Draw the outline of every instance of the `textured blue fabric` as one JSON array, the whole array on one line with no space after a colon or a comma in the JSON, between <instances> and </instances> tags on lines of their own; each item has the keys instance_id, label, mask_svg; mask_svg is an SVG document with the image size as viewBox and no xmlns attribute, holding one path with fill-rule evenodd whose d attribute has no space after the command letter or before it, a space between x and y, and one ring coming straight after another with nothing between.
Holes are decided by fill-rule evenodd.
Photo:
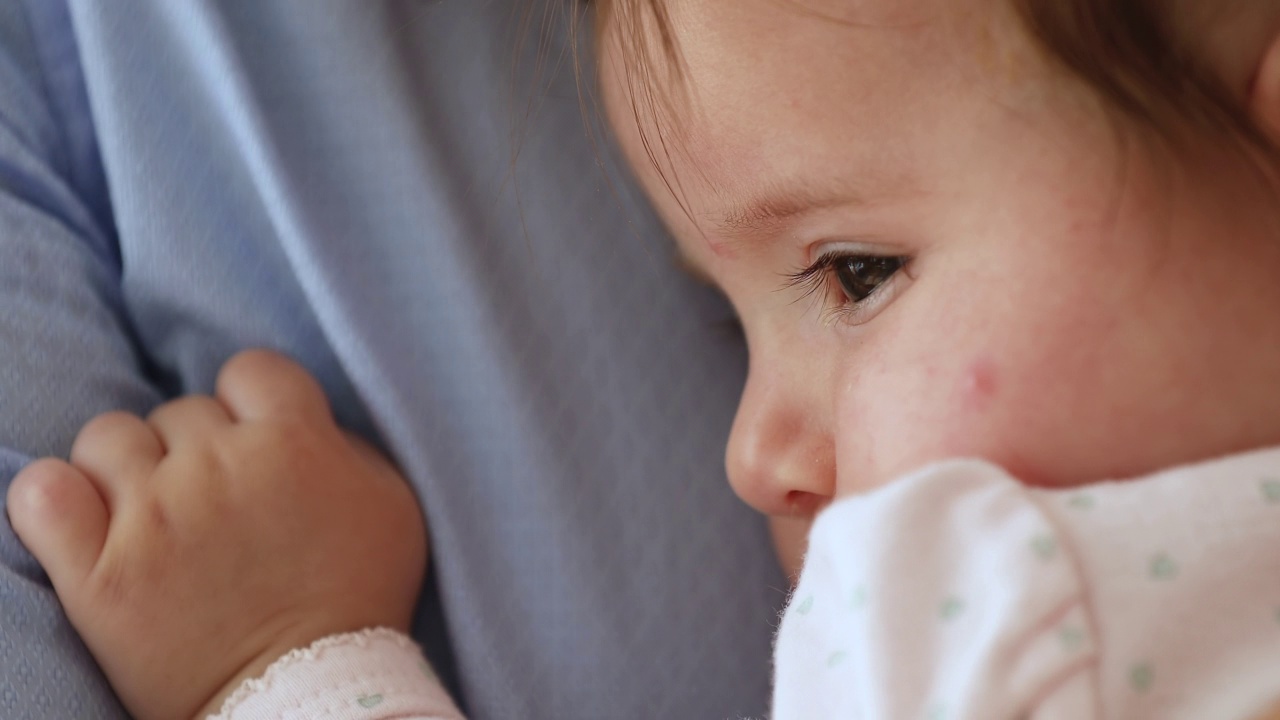
<instances>
[{"instance_id":1,"label":"textured blue fabric","mask_svg":"<svg viewBox=\"0 0 1280 720\"><path fill-rule=\"evenodd\" d=\"M729 309L675 270L670 245L607 147L587 143L572 73L533 79L535 42L515 58L514 2L367 0L2 0L0 15L0 484L32 456L66 453L77 428L95 413L118 407L141 412L176 393L209 391L218 365L241 347L271 346L302 360L325 384L342 422L388 448L410 477L430 519L434 571L415 631L450 675L473 718L733 718L764 713L768 688L770 634L785 583L774 566L762 522L732 497L723 477L722 450L746 364L740 339L724 329ZM62 615L39 568L0 522L0 718L119 718L124 714Z\"/></svg>"}]
</instances>

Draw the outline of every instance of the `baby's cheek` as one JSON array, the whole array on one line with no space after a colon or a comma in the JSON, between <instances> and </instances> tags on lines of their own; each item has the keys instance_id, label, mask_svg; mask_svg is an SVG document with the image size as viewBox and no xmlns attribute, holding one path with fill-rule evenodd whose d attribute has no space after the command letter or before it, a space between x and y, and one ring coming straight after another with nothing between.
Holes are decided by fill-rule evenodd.
<instances>
[{"instance_id":1,"label":"baby's cheek","mask_svg":"<svg viewBox=\"0 0 1280 720\"><path fill-rule=\"evenodd\" d=\"M971 414L980 414L986 411L996 399L1000 389L1000 367L994 359L987 357L979 357L965 369L958 390L961 410Z\"/></svg>"},{"instance_id":2,"label":"baby's cheek","mask_svg":"<svg viewBox=\"0 0 1280 720\"><path fill-rule=\"evenodd\" d=\"M948 362L894 363L863 366L856 381L848 383L837 414L837 494L864 492L935 461L961 457L977 457L996 462L1027 481L1038 484L1052 481L1039 460L1034 435L1042 431L1049 399L1037 391L1028 392L1028 382L991 354L982 353Z\"/></svg>"},{"instance_id":3,"label":"baby's cheek","mask_svg":"<svg viewBox=\"0 0 1280 720\"><path fill-rule=\"evenodd\" d=\"M971 414L981 414L981 407L988 404L980 392L966 393L955 369L942 362L897 362L887 359L865 361L852 371L843 389L836 415L836 438L837 496L870 491L930 461L952 456L967 444L950 430L964 412L963 405L972 405Z\"/></svg>"},{"instance_id":4,"label":"baby's cheek","mask_svg":"<svg viewBox=\"0 0 1280 720\"><path fill-rule=\"evenodd\" d=\"M1042 384L1033 380L1030 388L1028 378L990 356L981 356L968 363L959 376L950 407L942 410L944 419L939 428L938 453L945 457L979 457L997 463L1025 482L1032 484L1052 484L1052 470L1043 464L1037 436L1045 431L1051 408L1058 403L1044 394Z\"/></svg>"}]
</instances>

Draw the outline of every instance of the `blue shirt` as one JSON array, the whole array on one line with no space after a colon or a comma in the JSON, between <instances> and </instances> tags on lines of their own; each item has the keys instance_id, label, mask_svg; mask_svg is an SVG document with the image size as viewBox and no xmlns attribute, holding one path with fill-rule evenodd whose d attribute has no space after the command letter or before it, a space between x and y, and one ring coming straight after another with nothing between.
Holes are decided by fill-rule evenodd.
<instances>
[{"instance_id":1,"label":"blue shirt","mask_svg":"<svg viewBox=\"0 0 1280 720\"><path fill-rule=\"evenodd\" d=\"M770 635L786 585L772 558L763 522L731 495L722 470L723 446L745 372L745 353L723 302L676 271L671 246L593 119L595 143L589 142L572 73L560 59L568 40L558 31L545 49L552 60L539 74L536 41L517 43L519 4L462 0L9 0L0 4L0 485L35 455L65 455L78 428L96 413L121 407L140 413L176 394L210 391L217 367L240 348L270 346L301 360L325 385L341 422L387 449L411 479L428 519L434 557L415 630L474 718L728 718L763 714L768 694ZM120 718L124 714L62 614L46 579L5 523L0 523L0 716L7 718Z\"/></svg>"}]
</instances>

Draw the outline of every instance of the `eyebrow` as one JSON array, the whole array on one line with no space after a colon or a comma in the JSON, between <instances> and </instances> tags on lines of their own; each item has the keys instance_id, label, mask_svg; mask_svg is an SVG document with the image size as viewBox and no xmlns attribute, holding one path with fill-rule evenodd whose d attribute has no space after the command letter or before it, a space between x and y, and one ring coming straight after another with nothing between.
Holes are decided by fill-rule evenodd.
<instances>
[{"instance_id":1,"label":"eyebrow","mask_svg":"<svg viewBox=\"0 0 1280 720\"><path fill-rule=\"evenodd\" d=\"M872 201L857 188L848 187L819 191L801 184L790 186L768 186L759 194L744 203L731 204L720 217L712 219L716 234L730 244L741 240L768 235L787 223L801 216L822 210L844 206L868 206Z\"/></svg>"},{"instance_id":2,"label":"eyebrow","mask_svg":"<svg viewBox=\"0 0 1280 720\"><path fill-rule=\"evenodd\" d=\"M820 190L804 182L789 185L777 184L764 186L759 193L744 202L728 202L726 210L718 217L711 215L715 236L706 238L716 253L718 247L732 246L773 235L786 224L806 215L839 207L865 207L883 202L889 197L870 197L863 188L846 184ZM675 267L701 284L718 289L719 285L698 261L677 242L674 260ZM911 186L899 181L888 188L891 196L898 197Z\"/></svg>"}]
</instances>

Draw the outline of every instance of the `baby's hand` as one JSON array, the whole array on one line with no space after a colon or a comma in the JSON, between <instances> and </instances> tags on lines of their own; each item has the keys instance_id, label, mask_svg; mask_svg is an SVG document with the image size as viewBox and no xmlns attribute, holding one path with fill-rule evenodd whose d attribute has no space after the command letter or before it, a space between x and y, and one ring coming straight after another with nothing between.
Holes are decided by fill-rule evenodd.
<instances>
[{"instance_id":1,"label":"baby's hand","mask_svg":"<svg viewBox=\"0 0 1280 720\"><path fill-rule=\"evenodd\" d=\"M321 388L300 366L274 353L253 350L234 357L220 372L215 398L196 395L169 402L143 420L121 412L102 415L90 422L75 439L70 464L49 458L32 463L13 480L7 499L14 530L45 568L69 616L127 707L141 720L187 718L217 712L223 699L244 679L258 675L279 656L328 635L381 625L407 631L428 557L423 520L412 492L396 470L369 447L344 434L334 423Z\"/></svg>"}]
</instances>

